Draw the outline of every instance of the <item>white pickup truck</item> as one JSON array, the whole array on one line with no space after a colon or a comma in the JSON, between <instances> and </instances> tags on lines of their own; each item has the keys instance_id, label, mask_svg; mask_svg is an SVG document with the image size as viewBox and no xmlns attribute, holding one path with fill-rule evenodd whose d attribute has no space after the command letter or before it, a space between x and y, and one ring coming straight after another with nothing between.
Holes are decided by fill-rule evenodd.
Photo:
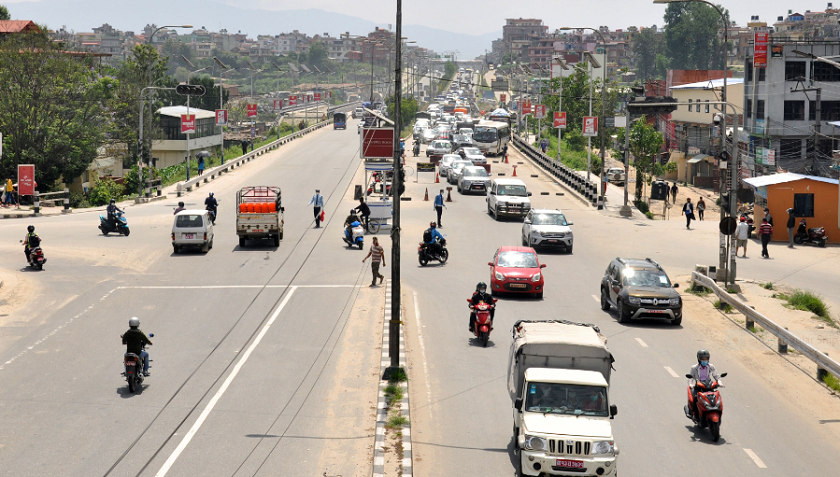
<instances>
[{"instance_id":1,"label":"white pickup truck","mask_svg":"<svg viewBox=\"0 0 840 477\"><path fill-rule=\"evenodd\" d=\"M520 320L514 326L509 358L508 389L513 406L513 430L518 453L518 475L529 476L579 476L616 476L618 451L611 428L611 420L617 413L617 407L610 404L609 381L613 358L606 346L606 341L595 326L565 321L530 321Z\"/></svg>"},{"instance_id":2,"label":"white pickup truck","mask_svg":"<svg viewBox=\"0 0 840 477\"><path fill-rule=\"evenodd\" d=\"M239 238L239 247L245 247L247 240L252 239L256 240L265 238L273 240L274 246L279 246L279 242L283 237L283 228L284 222L283 215L284 209L281 204L281 191L279 187L269 186L253 186L243 188L236 194L236 231Z\"/></svg>"}]
</instances>

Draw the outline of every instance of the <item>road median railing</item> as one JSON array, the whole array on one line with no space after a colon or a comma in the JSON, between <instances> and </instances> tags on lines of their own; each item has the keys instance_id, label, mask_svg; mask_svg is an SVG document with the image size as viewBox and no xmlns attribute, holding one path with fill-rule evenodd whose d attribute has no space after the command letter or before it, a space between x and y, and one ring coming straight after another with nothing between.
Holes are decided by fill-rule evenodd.
<instances>
[{"instance_id":1,"label":"road median railing","mask_svg":"<svg viewBox=\"0 0 840 477\"><path fill-rule=\"evenodd\" d=\"M591 205L596 206L598 201L598 187L596 183L588 181L574 170L564 165L555 159L548 156L529 144L520 135L513 135L513 143L530 159L571 189L576 191L584 197Z\"/></svg>"},{"instance_id":2,"label":"road median railing","mask_svg":"<svg viewBox=\"0 0 840 477\"><path fill-rule=\"evenodd\" d=\"M304 136L316 130L332 124L332 116L325 121L322 121L302 130L300 130L260 147L224 164L206 171L202 175L194 177L192 179L178 183L176 187L177 196L181 197L185 192L189 192L196 188L200 187L202 183L206 183L225 173L243 165L248 162L287 143ZM327 112L332 113L351 109L362 103L358 102L356 103L350 103L330 108Z\"/></svg>"},{"instance_id":3,"label":"road median railing","mask_svg":"<svg viewBox=\"0 0 840 477\"><path fill-rule=\"evenodd\" d=\"M756 323L776 337L778 341L777 351L781 354L787 353L788 347L792 347L817 365L817 377L821 380L825 377L826 373L830 373L840 378L840 363L832 359L825 353L815 348L805 340L798 337L729 293L709 277L697 271L693 271L691 279L692 283L709 289L723 302L728 304L745 316L745 329L752 333Z\"/></svg>"},{"instance_id":4,"label":"road median railing","mask_svg":"<svg viewBox=\"0 0 840 477\"><path fill-rule=\"evenodd\" d=\"M33 215L37 216L41 215L41 202L53 202L54 205L61 201L64 207L61 213L67 213L71 212L70 203L69 189L65 188L64 190L56 192L42 193L35 191L33 198L33 207L34 205ZM51 197L53 196L61 196L49 199L44 199L44 197Z\"/></svg>"}]
</instances>

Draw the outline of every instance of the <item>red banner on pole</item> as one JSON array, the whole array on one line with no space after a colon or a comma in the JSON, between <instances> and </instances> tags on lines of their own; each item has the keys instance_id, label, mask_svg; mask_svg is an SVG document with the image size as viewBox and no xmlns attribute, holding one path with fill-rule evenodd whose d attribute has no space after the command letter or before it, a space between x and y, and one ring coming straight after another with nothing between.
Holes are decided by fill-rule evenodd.
<instances>
[{"instance_id":1,"label":"red banner on pole","mask_svg":"<svg viewBox=\"0 0 840 477\"><path fill-rule=\"evenodd\" d=\"M566 127L566 113L564 112L555 112L554 115L554 128L558 128L565 129Z\"/></svg>"},{"instance_id":2,"label":"red banner on pole","mask_svg":"<svg viewBox=\"0 0 840 477\"><path fill-rule=\"evenodd\" d=\"M35 174L35 165L18 165L18 195L28 195L30 196L34 195L36 185L34 176Z\"/></svg>"},{"instance_id":3,"label":"red banner on pole","mask_svg":"<svg viewBox=\"0 0 840 477\"><path fill-rule=\"evenodd\" d=\"M362 143L362 158L367 159L393 159L394 155L394 130L391 128L365 128L361 130L363 134Z\"/></svg>"},{"instance_id":4,"label":"red banner on pole","mask_svg":"<svg viewBox=\"0 0 840 477\"><path fill-rule=\"evenodd\" d=\"M216 111L215 109L216 117L216 125L218 126L222 126L227 125L227 121L228 111L223 109L217 109Z\"/></svg>"},{"instance_id":5,"label":"red banner on pole","mask_svg":"<svg viewBox=\"0 0 840 477\"><path fill-rule=\"evenodd\" d=\"M257 104L247 104L247 117L257 117Z\"/></svg>"},{"instance_id":6,"label":"red banner on pole","mask_svg":"<svg viewBox=\"0 0 840 477\"><path fill-rule=\"evenodd\" d=\"M506 102L506 94L502 93L501 95L500 93L500 101L502 102Z\"/></svg>"},{"instance_id":7,"label":"red banner on pole","mask_svg":"<svg viewBox=\"0 0 840 477\"><path fill-rule=\"evenodd\" d=\"M539 104L538 105L534 105L534 114L536 119L541 119L545 118L545 105Z\"/></svg>"},{"instance_id":8,"label":"red banner on pole","mask_svg":"<svg viewBox=\"0 0 840 477\"><path fill-rule=\"evenodd\" d=\"M193 114L187 115L182 113L181 118L181 133L184 134L191 133L195 133L195 115Z\"/></svg>"},{"instance_id":9,"label":"red banner on pole","mask_svg":"<svg viewBox=\"0 0 840 477\"><path fill-rule=\"evenodd\" d=\"M768 36L768 32L755 32L754 41L754 61L753 63L755 68L767 68L767 58Z\"/></svg>"},{"instance_id":10,"label":"red banner on pole","mask_svg":"<svg viewBox=\"0 0 840 477\"><path fill-rule=\"evenodd\" d=\"M276 111L281 110L283 107L283 100L278 99L273 101L273 109Z\"/></svg>"},{"instance_id":11,"label":"red banner on pole","mask_svg":"<svg viewBox=\"0 0 840 477\"><path fill-rule=\"evenodd\" d=\"M522 102L522 114L530 114L531 112L531 105L530 101L526 101L528 100Z\"/></svg>"},{"instance_id":12,"label":"red banner on pole","mask_svg":"<svg viewBox=\"0 0 840 477\"><path fill-rule=\"evenodd\" d=\"M597 136L598 132L598 117L584 117L583 124L583 135L588 137Z\"/></svg>"},{"instance_id":13,"label":"red banner on pole","mask_svg":"<svg viewBox=\"0 0 840 477\"><path fill-rule=\"evenodd\" d=\"M316 102L321 100L321 93L314 93L314 101L316 101Z\"/></svg>"},{"instance_id":14,"label":"red banner on pole","mask_svg":"<svg viewBox=\"0 0 840 477\"><path fill-rule=\"evenodd\" d=\"M288 101L290 106L296 106L297 104L297 96L289 96Z\"/></svg>"}]
</instances>

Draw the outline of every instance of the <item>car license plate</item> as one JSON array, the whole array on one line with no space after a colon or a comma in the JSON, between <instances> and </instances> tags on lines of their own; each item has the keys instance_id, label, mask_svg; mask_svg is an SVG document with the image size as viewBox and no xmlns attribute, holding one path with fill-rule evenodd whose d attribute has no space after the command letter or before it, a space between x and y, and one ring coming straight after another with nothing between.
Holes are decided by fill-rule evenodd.
<instances>
[{"instance_id":1,"label":"car license plate","mask_svg":"<svg viewBox=\"0 0 840 477\"><path fill-rule=\"evenodd\" d=\"M472 188L475 189L484 189L484 186L482 185L473 185Z\"/></svg>"},{"instance_id":2,"label":"car license plate","mask_svg":"<svg viewBox=\"0 0 840 477\"><path fill-rule=\"evenodd\" d=\"M252 232L256 232L261 233L265 231L262 229L253 229Z\"/></svg>"},{"instance_id":3,"label":"car license plate","mask_svg":"<svg viewBox=\"0 0 840 477\"><path fill-rule=\"evenodd\" d=\"M648 313L659 314L665 313L665 311L663 310L647 310Z\"/></svg>"},{"instance_id":4,"label":"car license plate","mask_svg":"<svg viewBox=\"0 0 840 477\"><path fill-rule=\"evenodd\" d=\"M526 288L526 284L512 283L509 286L512 288Z\"/></svg>"},{"instance_id":5,"label":"car license plate","mask_svg":"<svg viewBox=\"0 0 840 477\"><path fill-rule=\"evenodd\" d=\"M195 234L183 234L184 238L187 239L193 239L195 238Z\"/></svg>"},{"instance_id":6,"label":"car license plate","mask_svg":"<svg viewBox=\"0 0 840 477\"><path fill-rule=\"evenodd\" d=\"M583 469L584 467L583 461L578 461L562 459L556 459L556 467L572 469Z\"/></svg>"},{"instance_id":7,"label":"car license plate","mask_svg":"<svg viewBox=\"0 0 840 477\"><path fill-rule=\"evenodd\" d=\"M552 240L547 240L548 243L559 243L559 240L555 239L550 239Z\"/></svg>"}]
</instances>

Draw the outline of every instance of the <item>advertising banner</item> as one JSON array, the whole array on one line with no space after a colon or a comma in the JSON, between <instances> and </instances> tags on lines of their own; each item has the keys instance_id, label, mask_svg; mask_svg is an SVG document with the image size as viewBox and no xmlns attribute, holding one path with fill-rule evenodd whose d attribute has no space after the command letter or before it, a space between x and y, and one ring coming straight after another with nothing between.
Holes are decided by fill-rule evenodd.
<instances>
[{"instance_id":1,"label":"advertising banner","mask_svg":"<svg viewBox=\"0 0 840 477\"><path fill-rule=\"evenodd\" d=\"M282 110L283 106L283 100L281 99L277 99L273 101L273 107L274 111L277 111Z\"/></svg>"},{"instance_id":2,"label":"advertising banner","mask_svg":"<svg viewBox=\"0 0 840 477\"><path fill-rule=\"evenodd\" d=\"M247 104L247 117L257 117L257 104Z\"/></svg>"},{"instance_id":3,"label":"advertising banner","mask_svg":"<svg viewBox=\"0 0 840 477\"><path fill-rule=\"evenodd\" d=\"M545 118L545 105L539 104L538 105L534 105L534 115L536 119L541 119Z\"/></svg>"},{"instance_id":4,"label":"advertising banner","mask_svg":"<svg viewBox=\"0 0 840 477\"><path fill-rule=\"evenodd\" d=\"M288 101L290 106L296 106L297 104L297 96L289 96Z\"/></svg>"},{"instance_id":5,"label":"advertising banner","mask_svg":"<svg viewBox=\"0 0 840 477\"><path fill-rule=\"evenodd\" d=\"M527 101L522 101L522 114L530 114L531 112L531 105L530 101L525 100Z\"/></svg>"},{"instance_id":6,"label":"advertising banner","mask_svg":"<svg viewBox=\"0 0 840 477\"><path fill-rule=\"evenodd\" d=\"M35 169L35 165L18 165L18 196L27 195L31 196L34 195L36 185L34 175Z\"/></svg>"},{"instance_id":7,"label":"advertising banner","mask_svg":"<svg viewBox=\"0 0 840 477\"><path fill-rule=\"evenodd\" d=\"M394 155L394 132L393 128L364 128L362 131L362 158L367 159L393 159Z\"/></svg>"},{"instance_id":8,"label":"advertising banner","mask_svg":"<svg viewBox=\"0 0 840 477\"><path fill-rule=\"evenodd\" d=\"M554 115L554 128L566 129L566 113L564 112L555 112Z\"/></svg>"},{"instance_id":9,"label":"advertising banner","mask_svg":"<svg viewBox=\"0 0 840 477\"><path fill-rule=\"evenodd\" d=\"M583 124L583 136L587 137L598 136L598 117L584 117Z\"/></svg>"},{"instance_id":10,"label":"advertising banner","mask_svg":"<svg viewBox=\"0 0 840 477\"><path fill-rule=\"evenodd\" d=\"M501 95L500 93L500 101L502 102L506 102L506 94L502 93Z\"/></svg>"},{"instance_id":11,"label":"advertising banner","mask_svg":"<svg viewBox=\"0 0 840 477\"><path fill-rule=\"evenodd\" d=\"M767 64L768 32L755 32L754 41L754 61L753 63L755 68L766 68Z\"/></svg>"},{"instance_id":12,"label":"advertising banner","mask_svg":"<svg viewBox=\"0 0 840 477\"><path fill-rule=\"evenodd\" d=\"M314 101L319 102L317 101L321 101L321 93L314 93Z\"/></svg>"},{"instance_id":13,"label":"advertising banner","mask_svg":"<svg viewBox=\"0 0 840 477\"><path fill-rule=\"evenodd\" d=\"M216 125L218 126L222 126L227 125L228 113L228 111L223 109L217 109L216 111L215 109L216 119Z\"/></svg>"},{"instance_id":14,"label":"advertising banner","mask_svg":"<svg viewBox=\"0 0 840 477\"><path fill-rule=\"evenodd\" d=\"M195 114L181 114L181 133L186 134L195 133Z\"/></svg>"}]
</instances>

